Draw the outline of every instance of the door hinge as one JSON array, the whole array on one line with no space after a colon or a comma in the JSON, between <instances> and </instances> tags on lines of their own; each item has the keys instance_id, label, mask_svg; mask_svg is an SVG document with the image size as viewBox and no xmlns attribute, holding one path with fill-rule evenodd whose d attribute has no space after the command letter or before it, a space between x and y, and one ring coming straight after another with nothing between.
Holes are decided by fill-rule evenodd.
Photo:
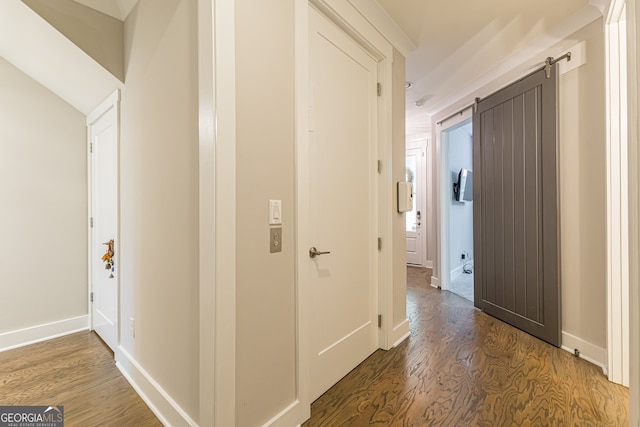
<instances>
[{"instance_id":1,"label":"door hinge","mask_svg":"<svg viewBox=\"0 0 640 427\"><path fill-rule=\"evenodd\" d=\"M380 313L378 316L378 328L381 328L382 326L382 316Z\"/></svg>"},{"instance_id":2,"label":"door hinge","mask_svg":"<svg viewBox=\"0 0 640 427\"><path fill-rule=\"evenodd\" d=\"M380 238L378 238L378 250L381 251L382 247L382 239Z\"/></svg>"},{"instance_id":3,"label":"door hinge","mask_svg":"<svg viewBox=\"0 0 640 427\"><path fill-rule=\"evenodd\" d=\"M92 217L90 219L90 228L93 228L94 226L94 221Z\"/></svg>"},{"instance_id":4,"label":"door hinge","mask_svg":"<svg viewBox=\"0 0 640 427\"><path fill-rule=\"evenodd\" d=\"M380 175L382 172L382 162L383 161L379 160L377 162L377 171Z\"/></svg>"},{"instance_id":5,"label":"door hinge","mask_svg":"<svg viewBox=\"0 0 640 427\"><path fill-rule=\"evenodd\" d=\"M90 153L93 153L93 143L90 143Z\"/></svg>"},{"instance_id":6,"label":"door hinge","mask_svg":"<svg viewBox=\"0 0 640 427\"><path fill-rule=\"evenodd\" d=\"M377 96L379 96L379 98L382 94L382 87L381 83L377 83Z\"/></svg>"},{"instance_id":7,"label":"door hinge","mask_svg":"<svg viewBox=\"0 0 640 427\"><path fill-rule=\"evenodd\" d=\"M90 294L90 301L93 302L94 300L94 294L92 291Z\"/></svg>"}]
</instances>

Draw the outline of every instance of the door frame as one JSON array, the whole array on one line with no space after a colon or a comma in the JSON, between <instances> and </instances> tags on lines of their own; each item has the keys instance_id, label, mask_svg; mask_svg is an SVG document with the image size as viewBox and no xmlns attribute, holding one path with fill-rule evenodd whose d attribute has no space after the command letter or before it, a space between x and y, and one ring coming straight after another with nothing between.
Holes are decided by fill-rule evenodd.
<instances>
[{"instance_id":1,"label":"door frame","mask_svg":"<svg viewBox=\"0 0 640 427\"><path fill-rule=\"evenodd\" d=\"M445 196L449 192L450 178L450 173L448 169L449 144L448 137L448 132L468 121L472 119L472 109L467 109L460 114L453 117L448 120L441 123L441 129L436 131L436 144L435 148L436 152L435 157L437 160L434 170L434 175L436 183L436 212L435 219L436 250L434 262L438 267L438 277L432 276L432 280L431 285L440 289L449 290L450 286L449 231L449 204Z\"/></svg>"},{"instance_id":2,"label":"door frame","mask_svg":"<svg viewBox=\"0 0 640 427\"><path fill-rule=\"evenodd\" d=\"M626 386L629 386L629 342L630 338L629 275L629 179L629 170L627 162L630 141L627 134L629 113L628 104L627 79L627 39L625 17L627 0L612 0L606 17L605 33L606 39L606 115L607 199L607 319L607 375L609 380Z\"/></svg>"},{"instance_id":3,"label":"door frame","mask_svg":"<svg viewBox=\"0 0 640 427\"><path fill-rule=\"evenodd\" d=\"M415 207L421 212L421 234L422 256L419 264L406 264L409 265L418 266L426 268L432 268L433 264L429 257L429 249L428 245L429 239L429 222L433 212L427 212L427 199L431 184L432 176L430 167L431 163L430 141L427 138L414 141L407 141L405 150L407 154L411 150L420 150L423 155L418 166L419 172L416 173L416 181L419 174L421 176L422 182L416 192L418 202Z\"/></svg>"},{"instance_id":4,"label":"door frame","mask_svg":"<svg viewBox=\"0 0 640 427\"><path fill-rule=\"evenodd\" d=\"M405 147L405 160L410 153L416 157L415 168L415 175L413 179L414 205L413 207L416 212L420 212L420 218L415 220L420 222L419 229L416 223L416 231L417 235L415 239L418 243L419 247L419 258L417 263L409 263L407 258L407 265L416 266L424 266L425 250L426 242L423 224L422 215L424 215L423 206L424 203L423 190L424 185L420 182L424 179L425 169L424 165L425 163L426 151L423 147L420 146L411 148ZM406 229L406 222L407 216L405 212L405 225L406 234L405 244L407 242L409 230ZM405 170L406 168L406 159L405 161ZM408 250L407 257L408 259Z\"/></svg>"},{"instance_id":5,"label":"door frame","mask_svg":"<svg viewBox=\"0 0 640 427\"><path fill-rule=\"evenodd\" d=\"M114 251L115 265L120 267L120 180L119 156L120 146L120 90L117 89L89 114L86 119L87 133L87 186L88 216L87 220L88 252L87 262L88 266L88 283L87 301L89 321L89 330L94 331L94 325L92 294L94 290L93 278L94 278L93 263L94 257L101 255L94 253L93 216L93 198L94 194L93 190L94 178L92 146L93 132L93 126L102 116L115 108L116 146L116 166L117 174L116 178L117 198L116 234ZM116 349L120 343L121 324L120 319L120 274L115 274L116 296L116 316L117 322L116 329ZM114 347L114 356L116 351Z\"/></svg>"},{"instance_id":6,"label":"door frame","mask_svg":"<svg viewBox=\"0 0 640 427\"><path fill-rule=\"evenodd\" d=\"M295 414L295 423L309 418L311 402L309 388L311 362L310 353L311 349L310 334L311 321L308 308L313 302L307 289L303 286L308 270L306 261L308 248L302 247L302 242L308 242L310 224L307 217L309 202L306 190L309 180L307 170L304 166L308 160L308 134L309 120L308 115L309 95L308 86L309 64L308 8L313 7L337 25L357 42L378 61L378 78L382 85L382 94L378 98L378 155L382 165L381 172L378 176L379 205L378 220L379 235L383 242L378 265L378 289L379 313L386 319L390 319L393 312L393 249L392 240L393 218L389 207L393 206L392 161L392 75L393 47L362 16L350 3L339 0L296 0L295 34L296 46L295 79L296 143L296 216L295 221L296 241L297 337L297 399L285 410L290 414ZM393 346L393 325L391 321L384 321L379 331L378 346L387 350ZM293 419L286 416L279 418L277 425L292 425Z\"/></svg>"},{"instance_id":7,"label":"door frame","mask_svg":"<svg viewBox=\"0 0 640 427\"><path fill-rule=\"evenodd\" d=\"M200 426L235 426L236 354L236 226L236 159L235 18L235 0L198 0L198 35L199 149L199 317L200 367L199 400Z\"/></svg>"},{"instance_id":8,"label":"door frame","mask_svg":"<svg viewBox=\"0 0 640 427\"><path fill-rule=\"evenodd\" d=\"M423 252L422 267L434 269L435 239L435 223L437 214L434 203L430 203L434 198L434 185L436 178L436 165L440 162L434 162L434 154L432 141L432 137L421 137L419 138L406 141L406 150L417 148L421 148L425 153L423 165L422 163L424 184L421 192L423 217L423 231L424 235L423 240Z\"/></svg>"},{"instance_id":9,"label":"door frame","mask_svg":"<svg viewBox=\"0 0 640 427\"><path fill-rule=\"evenodd\" d=\"M628 131L630 145L629 154L629 216L630 238L629 246L630 260L630 272L629 276L630 284L630 382L629 406L630 418L630 425L640 425L640 288L639 282L640 276L640 222L639 217L640 195L640 148L638 144L640 133L640 122L638 118L638 103L640 96L638 82L638 73L640 69L640 57L637 26L640 21L640 9L636 0L627 0L627 67L629 80L627 89L628 99Z\"/></svg>"}]
</instances>

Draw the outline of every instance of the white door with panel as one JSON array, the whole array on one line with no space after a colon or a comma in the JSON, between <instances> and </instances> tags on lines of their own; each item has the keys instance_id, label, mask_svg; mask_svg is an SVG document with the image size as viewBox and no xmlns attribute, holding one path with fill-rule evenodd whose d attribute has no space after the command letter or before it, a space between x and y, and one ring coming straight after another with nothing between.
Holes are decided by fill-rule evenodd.
<instances>
[{"instance_id":1,"label":"white door with panel","mask_svg":"<svg viewBox=\"0 0 640 427\"><path fill-rule=\"evenodd\" d=\"M306 282L311 300L311 364L310 393L313 401L378 348L378 308L377 193L377 62L357 43L315 10L310 9L309 67L310 71L310 95L309 146L307 162L309 182L308 197L309 251Z\"/></svg>"},{"instance_id":2,"label":"white door with panel","mask_svg":"<svg viewBox=\"0 0 640 427\"><path fill-rule=\"evenodd\" d=\"M414 202L413 209L405 213L406 227L406 259L408 264L419 265L423 265L423 250L426 240L423 236L423 217L424 213L421 205L424 180L423 174L425 159L425 150L418 148L406 150L406 181L413 183L413 198Z\"/></svg>"},{"instance_id":3,"label":"white door with panel","mask_svg":"<svg viewBox=\"0 0 640 427\"><path fill-rule=\"evenodd\" d=\"M118 122L117 101L94 121L88 123L90 147L90 205L91 210L90 261L92 285L91 292L92 328L113 351L117 347L118 327L118 292L119 260L117 251L118 215Z\"/></svg>"}]
</instances>

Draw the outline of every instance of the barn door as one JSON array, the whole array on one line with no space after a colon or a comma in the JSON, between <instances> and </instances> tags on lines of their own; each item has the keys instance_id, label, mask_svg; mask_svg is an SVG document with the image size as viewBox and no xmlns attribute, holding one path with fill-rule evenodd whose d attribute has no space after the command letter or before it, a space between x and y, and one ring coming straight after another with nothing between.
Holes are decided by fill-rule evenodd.
<instances>
[{"instance_id":1,"label":"barn door","mask_svg":"<svg viewBox=\"0 0 640 427\"><path fill-rule=\"evenodd\" d=\"M474 289L475 305L487 313L554 345L561 346L561 323L558 254L557 125L557 67L553 67L549 76L542 70L512 85L481 101L473 117L474 129L474 246L476 271Z\"/></svg>"}]
</instances>

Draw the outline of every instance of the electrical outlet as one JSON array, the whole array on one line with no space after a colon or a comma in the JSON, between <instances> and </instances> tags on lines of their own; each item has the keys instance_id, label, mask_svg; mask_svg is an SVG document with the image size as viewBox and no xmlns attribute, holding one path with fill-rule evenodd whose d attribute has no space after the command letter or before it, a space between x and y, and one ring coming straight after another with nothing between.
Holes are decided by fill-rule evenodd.
<instances>
[{"instance_id":1,"label":"electrical outlet","mask_svg":"<svg viewBox=\"0 0 640 427\"><path fill-rule=\"evenodd\" d=\"M277 253L282 251L282 227L270 228L270 253Z\"/></svg>"},{"instance_id":2,"label":"electrical outlet","mask_svg":"<svg viewBox=\"0 0 640 427\"><path fill-rule=\"evenodd\" d=\"M461 255L461 259L464 259L462 260L466 259L466 253L463 252Z\"/></svg>"},{"instance_id":3,"label":"electrical outlet","mask_svg":"<svg viewBox=\"0 0 640 427\"><path fill-rule=\"evenodd\" d=\"M131 316L129 320L130 322L130 329L133 337L135 338L135 319L132 317Z\"/></svg>"}]
</instances>

